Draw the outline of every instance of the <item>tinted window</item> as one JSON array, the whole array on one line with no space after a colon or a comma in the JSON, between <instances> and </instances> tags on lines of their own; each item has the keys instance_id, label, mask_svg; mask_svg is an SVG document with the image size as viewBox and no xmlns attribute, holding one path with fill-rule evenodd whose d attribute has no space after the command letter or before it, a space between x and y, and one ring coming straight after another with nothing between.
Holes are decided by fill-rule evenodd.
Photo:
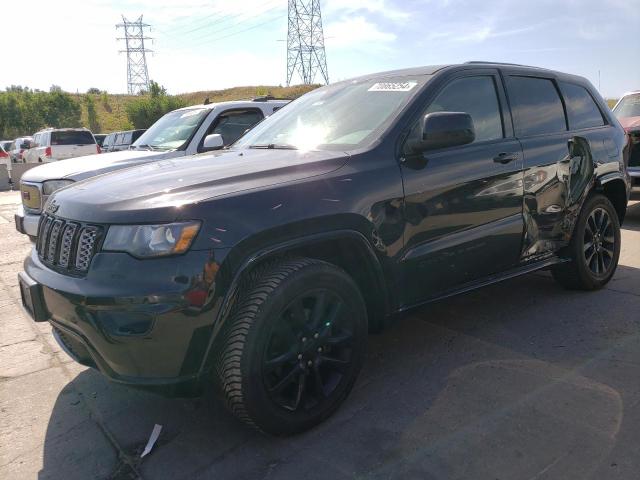
<instances>
[{"instance_id":1,"label":"tinted window","mask_svg":"<svg viewBox=\"0 0 640 480\"><path fill-rule=\"evenodd\" d=\"M137 130L132 133L131 143L132 143L138 139L145 131L146 130Z\"/></svg>"},{"instance_id":2,"label":"tinted window","mask_svg":"<svg viewBox=\"0 0 640 480\"><path fill-rule=\"evenodd\" d=\"M579 129L595 127L604 125L604 121L600 111L592 97L586 89L578 85L566 83L559 83L565 100L570 129L574 130Z\"/></svg>"},{"instance_id":3,"label":"tinted window","mask_svg":"<svg viewBox=\"0 0 640 480\"><path fill-rule=\"evenodd\" d=\"M119 142L118 143L122 145L128 145L132 143L131 136L131 132L126 132L122 134L123 135L119 138Z\"/></svg>"},{"instance_id":4,"label":"tinted window","mask_svg":"<svg viewBox=\"0 0 640 480\"><path fill-rule=\"evenodd\" d=\"M563 105L555 85L551 80L539 78L511 76L509 80L509 94L514 117L516 135L524 136L556 133L566 131L566 123Z\"/></svg>"},{"instance_id":5,"label":"tinted window","mask_svg":"<svg viewBox=\"0 0 640 480\"><path fill-rule=\"evenodd\" d=\"M222 135L223 141L225 146L232 144L248 130L264 118L261 111L253 110L235 110L224 112L219 115L214 124L214 128L209 132L212 134L218 134Z\"/></svg>"},{"instance_id":6,"label":"tinted window","mask_svg":"<svg viewBox=\"0 0 640 480\"><path fill-rule=\"evenodd\" d=\"M427 109L426 114L437 112L464 112L469 114L473 120L476 136L475 142L499 139L503 137L503 130L502 121L495 83L493 77L487 76L480 76L459 79L452 82L440 93ZM421 134L418 127L417 135Z\"/></svg>"},{"instance_id":7,"label":"tinted window","mask_svg":"<svg viewBox=\"0 0 640 480\"><path fill-rule=\"evenodd\" d=\"M95 144L95 141L92 135L89 131L55 131L51 132L51 145L82 145Z\"/></svg>"}]
</instances>

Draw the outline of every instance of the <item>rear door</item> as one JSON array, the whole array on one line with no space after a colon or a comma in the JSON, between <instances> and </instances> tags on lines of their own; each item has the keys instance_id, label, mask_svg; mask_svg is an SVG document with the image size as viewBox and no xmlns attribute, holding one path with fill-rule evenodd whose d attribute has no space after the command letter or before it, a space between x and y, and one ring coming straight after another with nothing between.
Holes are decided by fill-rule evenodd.
<instances>
[{"instance_id":1,"label":"rear door","mask_svg":"<svg viewBox=\"0 0 640 480\"><path fill-rule=\"evenodd\" d=\"M97 147L93 135L88 130L61 130L51 132L51 147L53 160L59 160L89 155L97 153Z\"/></svg>"},{"instance_id":2,"label":"rear door","mask_svg":"<svg viewBox=\"0 0 640 480\"><path fill-rule=\"evenodd\" d=\"M448 82L420 115L441 111L466 112L472 116L477 139L471 144L431 151L412 157L406 154L402 167L405 195L405 248L402 258L405 283L405 304L411 305L516 265L519 261L523 228L522 205L522 157L520 143L514 138L510 116L500 74L493 69L463 71ZM416 123L409 138L421 127Z\"/></svg>"},{"instance_id":3,"label":"rear door","mask_svg":"<svg viewBox=\"0 0 640 480\"><path fill-rule=\"evenodd\" d=\"M604 127L604 120L596 106L597 121L593 123L576 118L573 132L569 130L566 105L558 81L552 76L514 74L507 75L507 89L514 117L515 132L523 147L524 159L524 212L526 227L523 249L523 259L530 259L547 256L568 243L583 194L593 173L594 151L598 157L604 150L602 138L592 128L598 129ZM572 104L578 107L578 116L584 116L579 110L590 105L578 106L585 97L572 99ZM567 94L583 96L581 92L567 86Z\"/></svg>"}]
</instances>

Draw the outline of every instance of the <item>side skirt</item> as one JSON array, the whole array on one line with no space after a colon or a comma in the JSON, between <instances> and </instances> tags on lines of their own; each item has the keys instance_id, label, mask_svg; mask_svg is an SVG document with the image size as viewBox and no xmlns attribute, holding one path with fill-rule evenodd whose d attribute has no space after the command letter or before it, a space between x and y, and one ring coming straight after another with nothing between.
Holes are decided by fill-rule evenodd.
<instances>
[{"instance_id":1,"label":"side skirt","mask_svg":"<svg viewBox=\"0 0 640 480\"><path fill-rule=\"evenodd\" d=\"M401 307L398 311L398 314L414 308L468 292L494 284L510 279L531 273L554 265L568 262L568 259L553 256L545 259L536 261L519 266L501 273L489 276L476 281L470 282L442 294L417 303Z\"/></svg>"}]
</instances>

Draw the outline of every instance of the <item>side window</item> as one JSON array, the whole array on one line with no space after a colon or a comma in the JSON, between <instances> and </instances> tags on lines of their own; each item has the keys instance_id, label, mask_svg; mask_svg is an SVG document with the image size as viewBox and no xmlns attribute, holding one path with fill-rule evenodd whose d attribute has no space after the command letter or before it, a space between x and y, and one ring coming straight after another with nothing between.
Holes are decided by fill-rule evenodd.
<instances>
[{"instance_id":1,"label":"side window","mask_svg":"<svg viewBox=\"0 0 640 480\"><path fill-rule=\"evenodd\" d=\"M502 118L494 78L490 76L476 76L455 80L445 87L427 109L424 114L439 112L464 112L469 114L472 118L474 125L476 136L475 142L488 141L503 138L503 131Z\"/></svg>"},{"instance_id":2,"label":"side window","mask_svg":"<svg viewBox=\"0 0 640 480\"><path fill-rule=\"evenodd\" d=\"M264 118L261 110L231 110L221 113L217 118L207 134L218 134L222 135L223 141L225 146L230 145L243 135L246 131L250 129Z\"/></svg>"},{"instance_id":3,"label":"side window","mask_svg":"<svg viewBox=\"0 0 640 480\"><path fill-rule=\"evenodd\" d=\"M128 132L124 134L122 140L122 144L127 145L131 144L132 143L131 140L132 133L130 132Z\"/></svg>"},{"instance_id":4,"label":"side window","mask_svg":"<svg viewBox=\"0 0 640 480\"><path fill-rule=\"evenodd\" d=\"M510 76L508 83L509 95L514 116L516 136L524 136L559 133L567 130L564 110L561 99L553 81L549 79L517 76Z\"/></svg>"},{"instance_id":5,"label":"side window","mask_svg":"<svg viewBox=\"0 0 640 480\"><path fill-rule=\"evenodd\" d=\"M573 84L561 82L560 87L565 99L570 129L574 130L602 126L604 125L604 120L602 115L592 96L584 87Z\"/></svg>"}]
</instances>

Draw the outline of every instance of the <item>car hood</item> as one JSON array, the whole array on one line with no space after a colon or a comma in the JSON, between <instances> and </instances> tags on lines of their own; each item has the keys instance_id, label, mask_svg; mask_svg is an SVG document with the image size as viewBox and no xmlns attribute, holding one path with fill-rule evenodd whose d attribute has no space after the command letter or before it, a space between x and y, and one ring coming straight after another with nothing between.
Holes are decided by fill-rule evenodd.
<instances>
[{"instance_id":1,"label":"car hood","mask_svg":"<svg viewBox=\"0 0 640 480\"><path fill-rule=\"evenodd\" d=\"M166 157L169 152L164 152L141 150L126 150L115 152L91 155L53 162L44 164L29 170L22 175L22 181L35 182L41 182L54 179L69 179L77 181L107 172L157 159Z\"/></svg>"},{"instance_id":2,"label":"car hood","mask_svg":"<svg viewBox=\"0 0 640 480\"><path fill-rule=\"evenodd\" d=\"M619 120L621 124L626 131L636 130L640 129L640 116L636 116L634 117L628 117L620 118Z\"/></svg>"},{"instance_id":3,"label":"car hood","mask_svg":"<svg viewBox=\"0 0 640 480\"><path fill-rule=\"evenodd\" d=\"M243 191L264 188L272 185L296 181L334 171L346 163L349 154L341 152L301 152L293 150L233 150L176 159L167 159L89 179L58 191L52 198L58 209L56 214L64 218L97 223L140 223L173 221L174 219L188 217L188 206L210 199Z\"/></svg>"}]
</instances>

